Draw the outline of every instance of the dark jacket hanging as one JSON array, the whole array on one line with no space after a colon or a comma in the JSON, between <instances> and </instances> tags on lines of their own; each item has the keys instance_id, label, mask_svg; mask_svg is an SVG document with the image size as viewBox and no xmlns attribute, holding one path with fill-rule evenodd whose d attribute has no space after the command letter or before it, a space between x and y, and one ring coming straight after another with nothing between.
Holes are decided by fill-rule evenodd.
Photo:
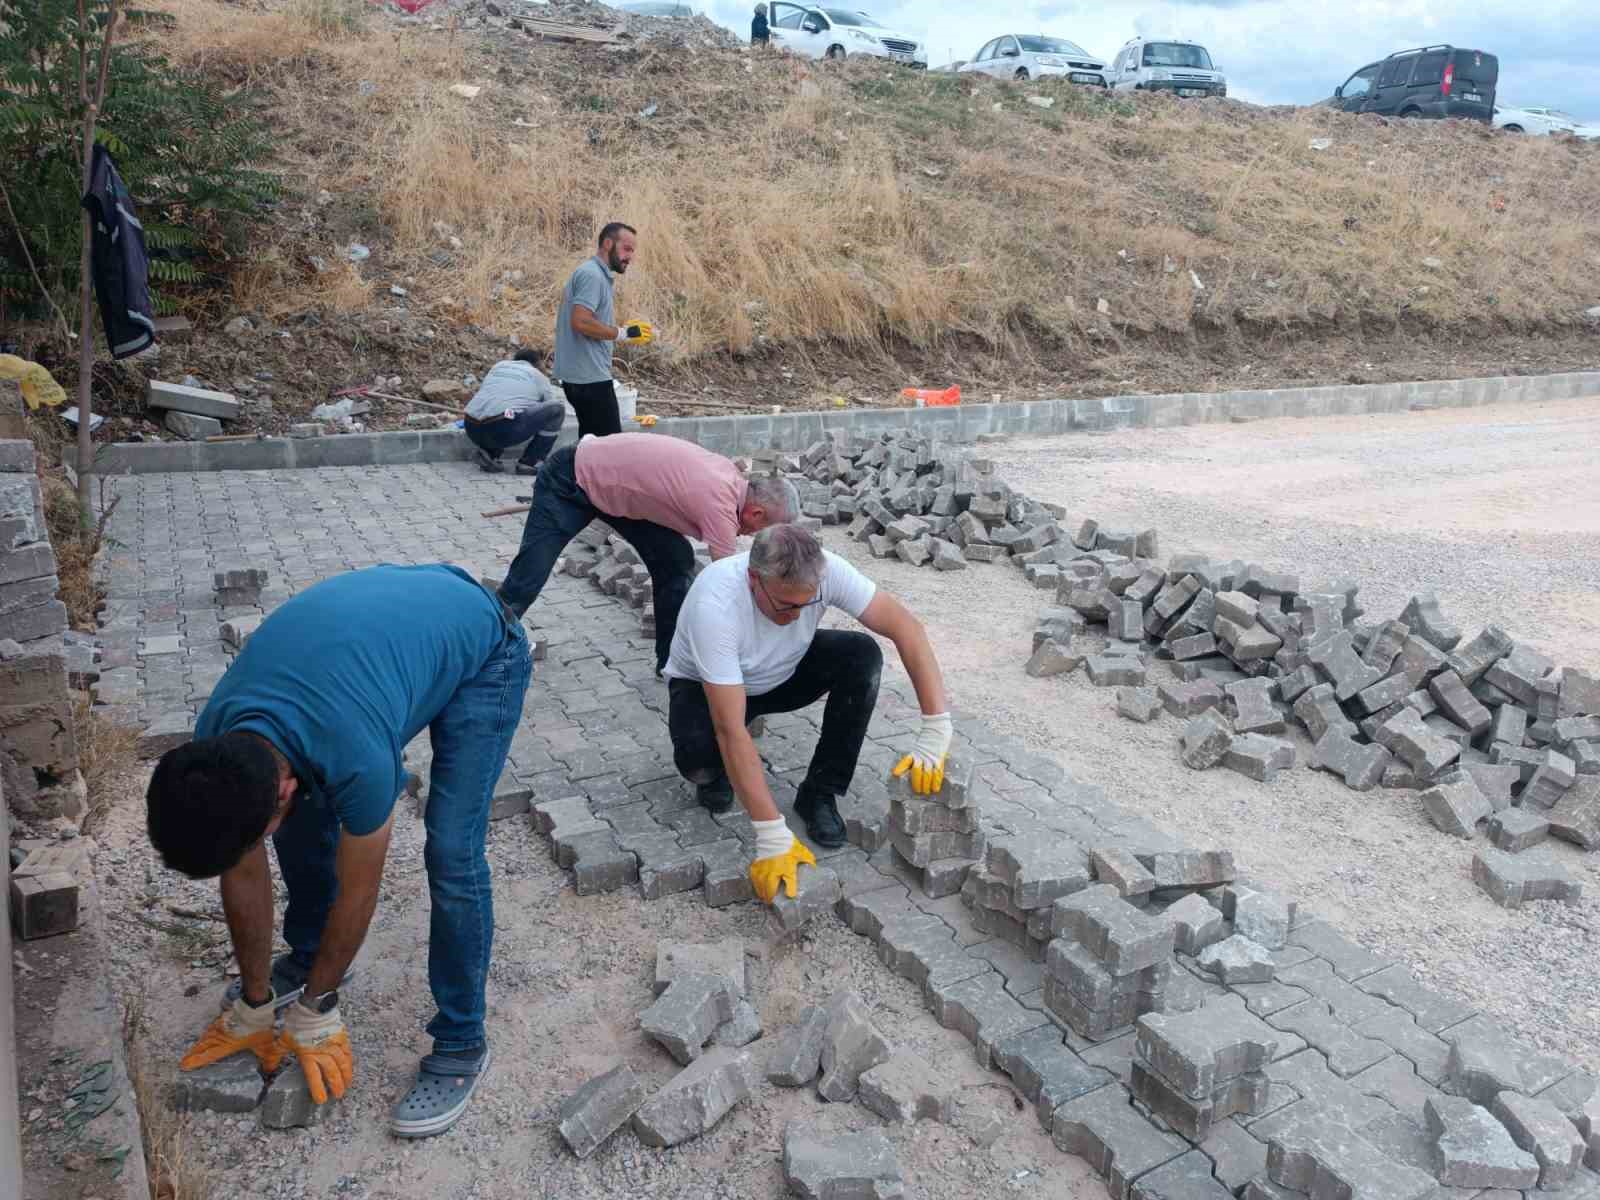
<instances>
[{"instance_id":1,"label":"dark jacket hanging","mask_svg":"<svg viewBox=\"0 0 1600 1200\"><path fill-rule=\"evenodd\" d=\"M91 216L92 236L91 271L107 340L114 358L120 359L142 352L155 341L153 311L148 284L148 258L143 229L134 210L134 202L106 148L97 144L93 150L89 190L81 202Z\"/></svg>"}]
</instances>

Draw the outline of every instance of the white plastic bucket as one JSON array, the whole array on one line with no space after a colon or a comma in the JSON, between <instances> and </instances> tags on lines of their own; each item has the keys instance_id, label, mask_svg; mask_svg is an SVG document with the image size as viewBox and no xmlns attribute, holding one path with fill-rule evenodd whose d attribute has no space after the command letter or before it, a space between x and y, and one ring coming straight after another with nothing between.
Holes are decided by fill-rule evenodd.
<instances>
[{"instance_id":1,"label":"white plastic bucket","mask_svg":"<svg viewBox=\"0 0 1600 1200\"><path fill-rule=\"evenodd\" d=\"M637 410L638 392L636 388L616 383L614 389L617 400L620 423L625 430L632 422ZM570 402L566 400L564 392L559 388L555 389L562 394L562 399L566 405L567 415L564 426L577 426L577 415Z\"/></svg>"}]
</instances>

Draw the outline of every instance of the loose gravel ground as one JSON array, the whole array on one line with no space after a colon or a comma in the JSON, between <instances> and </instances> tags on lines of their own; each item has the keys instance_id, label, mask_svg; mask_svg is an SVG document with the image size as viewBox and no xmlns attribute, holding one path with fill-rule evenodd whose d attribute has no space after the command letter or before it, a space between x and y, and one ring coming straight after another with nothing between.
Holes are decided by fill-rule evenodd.
<instances>
[{"instance_id":1,"label":"loose gravel ground","mask_svg":"<svg viewBox=\"0 0 1600 1200\"><path fill-rule=\"evenodd\" d=\"M1600 398L1553 404L1120 432L1099 436L1016 440L982 448L1011 487L1109 527L1159 530L1163 555L1188 551L1249 560L1311 578L1352 577L1371 618L1397 616L1413 592L1432 589L1468 637L1492 621L1570 666L1600 669ZM1228 770L1190 771L1177 758L1181 723L1168 715L1145 727L1115 715L1115 689L1095 689L1084 674L1033 680L1022 672L1037 611L1054 600L1007 564L977 565L953 575L882 561L830 531L827 544L868 569L927 621L957 703L975 716L1053 756L1082 781L1105 786L1111 798L1187 836L1234 848L1244 869L1280 886L1382 953L1408 963L1422 980L1489 1011L1530 1042L1600 1068L1600 871L1596 857L1559 842L1553 851L1587 883L1581 905L1538 903L1513 912L1495 907L1470 879L1475 844L1445 836L1427 822L1412 791L1351 792L1333 777L1306 767L1310 743L1299 739L1300 766L1264 786Z\"/></svg>"}]
</instances>

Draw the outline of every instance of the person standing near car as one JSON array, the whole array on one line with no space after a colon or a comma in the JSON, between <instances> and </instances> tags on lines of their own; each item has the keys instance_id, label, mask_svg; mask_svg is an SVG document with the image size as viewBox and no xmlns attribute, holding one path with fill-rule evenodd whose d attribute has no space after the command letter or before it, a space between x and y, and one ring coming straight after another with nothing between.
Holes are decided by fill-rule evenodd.
<instances>
[{"instance_id":1,"label":"person standing near car","mask_svg":"<svg viewBox=\"0 0 1600 1200\"><path fill-rule=\"evenodd\" d=\"M539 351L521 350L511 359L498 362L492 366L464 412L464 430L475 447L474 460L487 473L503 472L502 453L513 446L527 443L515 467L517 475L534 475L554 445L565 417L565 407L549 380L538 368L544 357Z\"/></svg>"},{"instance_id":2,"label":"person standing near car","mask_svg":"<svg viewBox=\"0 0 1600 1200\"><path fill-rule=\"evenodd\" d=\"M554 369L568 400L578 417L580 437L590 434L598 436L620 433L621 426L612 372L613 351L616 343L646 345L654 338L649 322L635 321L614 325L614 275L625 273L635 253L637 231L626 223L612 221L600 229L597 252L575 270L565 286L556 324Z\"/></svg>"},{"instance_id":3,"label":"person standing near car","mask_svg":"<svg viewBox=\"0 0 1600 1200\"><path fill-rule=\"evenodd\" d=\"M764 48L770 45L770 37L767 4L758 2L755 7L751 30L751 46L759 48Z\"/></svg>"}]
</instances>

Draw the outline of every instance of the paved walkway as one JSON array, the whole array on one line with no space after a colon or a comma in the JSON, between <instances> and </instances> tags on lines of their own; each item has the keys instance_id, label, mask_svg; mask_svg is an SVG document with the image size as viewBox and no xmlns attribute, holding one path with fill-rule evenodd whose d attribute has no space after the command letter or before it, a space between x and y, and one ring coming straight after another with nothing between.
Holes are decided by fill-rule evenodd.
<instances>
[{"instance_id":1,"label":"paved walkway","mask_svg":"<svg viewBox=\"0 0 1600 1200\"><path fill-rule=\"evenodd\" d=\"M1275 958L1278 982L1229 987L1277 1034L1266 1075L1271 1095L1252 1112L1220 1122L1200 1144L1206 1160L1127 1106L1135 1035L1123 1031L1098 1041L1057 1030L1043 1000L1045 967L958 895L931 900L882 844L889 799L881 780L907 743L916 713L904 685L887 681L860 771L844 806L856 845L824 857L846 883L842 914L854 931L874 940L883 966L915 984L943 1025L960 1030L1054 1121L1056 1146L1088 1158L1120 1153L1124 1163L1207 1165L1231 1188L1263 1173L1268 1137L1289 1139L1332 1163L1341 1151L1316 1137L1330 1123L1358 1129L1386 1164L1433 1172L1422 1105L1444 1085L1463 1086L1486 1098L1502 1087L1542 1094L1568 1110L1589 1100L1594 1081L1556 1061L1515 1046L1487 1019L1414 983L1403 967L1375 956L1305 913ZM200 707L229 660L212 595L212 574L228 567L264 566L272 579L263 609L327 575L380 562L454 561L479 573L499 575L515 546L520 519L482 520L480 511L510 502L518 483L448 465L142 477L117 482L122 501L113 521L100 701L141 722ZM666 858L701 857L708 902L738 901L750 834L742 814L709 820L672 771L664 724L665 694L636 614L586 581L557 576L532 613L549 653L538 667L503 785L508 813L527 803L576 796L625 843L644 837ZM958 713L956 753L980 763L983 827L992 844L1082 846L1188 858L1183 844L1073 779L1057 763ZM786 811L815 739L815 717L809 712L771 719L760 744ZM1181 953L1161 977L1170 1012L1203 1006L1225 990ZM1081 1095L1039 1089L1051 1070L1095 1083ZM1480 1058L1476 1075L1451 1071L1449 1038ZM519 874L515 850L490 840L496 873ZM1600 1196L1600 1176L1583 1170L1567 1195ZM637 1148L629 1144L610 1183L626 1188ZM648 902L628 896L625 907L643 923ZM513 913L500 954L519 939Z\"/></svg>"}]
</instances>

